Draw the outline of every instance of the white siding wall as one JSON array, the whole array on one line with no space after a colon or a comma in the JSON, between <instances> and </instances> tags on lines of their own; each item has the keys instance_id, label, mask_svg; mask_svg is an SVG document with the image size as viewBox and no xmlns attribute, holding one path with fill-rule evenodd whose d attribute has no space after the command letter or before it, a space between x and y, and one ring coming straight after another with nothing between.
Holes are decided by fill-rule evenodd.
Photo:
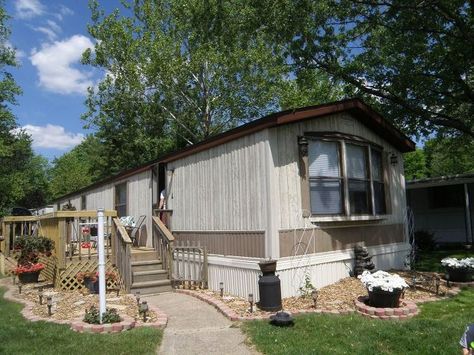
<instances>
[{"instance_id":1,"label":"white siding wall","mask_svg":"<svg viewBox=\"0 0 474 355\"><path fill-rule=\"evenodd\" d=\"M338 114L330 116L274 128L276 132L276 143L272 144L275 166L275 173L278 177L279 188L274 191L279 194L280 210L280 218L279 229L304 228L308 221L302 217L301 208L301 190L298 169L298 150L297 137L307 132L335 131L358 136L383 147L384 152L393 152L399 157L397 166L388 165L390 180L390 194L392 202L392 214L380 223L387 224L403 223L406 203L405 195L402 154L376 134L367 128L356 119L347 114Z\"/></svg>"},{"instance_id":2,"label":"white siding wall","mask_svg":"<svg viewBox=\"0 0 474 355\"><path fill-rule=\"evenodd\" d=\"M349 276L349 272L353 267L353 250L342 250L336 252L320 253L307 256L291 257L280 259L277 264L277 274L281 281L281 289L282 297L298 296L300 287L304 286L306 275L310 278L311 282L317 289L336 282L341 279ZM261 274L258 264L259 259L245 258L219 257L209 256L209 288L218 292L220 282L224 283L225 292L237 296L247 298L249 293L253 293L259 300L258 279ZM403 269L405 258L409 252L409 245L403 243L382 245L368 248L369 253L373 256L373 261L378 269L388 270L393 269Z\"/></svg>"},{"instance_id":3,"label":"white siding wall","mask_svg":"<svg viewBox=\"0 0 474 355\"><path fill-rule=\"evenodd\" d=\"M152 223L151 219L152 213L152 192L151 169L126 178L109 183L65 200L61 201L61 206L70 200L72 204L77 210L81 210L81 195L86 195L86 204L87 210L95 210L101 207L107 210L111 210L115 209L114 203L115 185L125 182L127 182L127 201L128 215L134 216L137 221L140 215L147 215L146 224L146 235L150 237L147 238L147 245L151 246L151 229ZM142 232L145 233L145 228Z\"/></svg>"},{"instance_id":4,"label":"white siding wall","mask_svg":"<svg viewBox=\"0 0 474 355\"><path fill-rule=\"evenodd\" d=\"M265 156L268 146L267 129L170 163L167 167L168 171L167 179L168 193L168 208L173 209L172 225L174 230L259 230L266 229L266 163ZM173 173L169 172L174 169Z\"/></svg>"}]
</instances>

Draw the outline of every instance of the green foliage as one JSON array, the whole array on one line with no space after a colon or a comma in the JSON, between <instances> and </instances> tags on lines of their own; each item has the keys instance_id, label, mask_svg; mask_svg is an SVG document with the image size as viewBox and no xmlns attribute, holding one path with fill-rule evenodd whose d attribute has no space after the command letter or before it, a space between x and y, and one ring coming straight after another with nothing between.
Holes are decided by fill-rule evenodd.
<instances>
[{"instance_id":1,"label":"green foliage","mask_svg":"<svg viewBox=\"0 0 474 355\"><path fill-rule=\"evenodd\" d=\"M305 274L304 283L305 284L300 287L299 286L299 290L301 297L305 298L309 298L312 297L312 291L316 289L313 284L312 284L310 275L309 274Z\"/></svg>"},{"instance_id":2,"label":"green foliage","mask_svg":"<svg viewBox=\"0 0 474 355\"><path fill-rule=\"evenodd\" d=\"M345 0L337 1L327 0L317 1L263 0L252 3L260 15L256 21L248 21L248 26L254 31L263 31L272 37L276 47L284 46L288 54L288 63L298 70L322 70L335 79L345 82L347 95L360 95L394 121L406 132L415 136L427 135L443 128L452 133L474 136L474 73L472 43L474 39L473 12L472 2L465 0L414 1L365 1Z\"/></svg>"},{"instance_id":3,"label":"green foliage","mask_svg":"<svg viewBox=\"0 0 474 355\"><path fill-rule=\"evenodd\" d=\"M455 354L460 352L459 341L466 327L474 318L474 290L464 290L456 297L446 300L426 303L419 305L421 313L412 319L403 321L392 321L369 319L356 314L345 316L323 315L308 315L295 317L295 325L290 328L275 327L264 321L245 322L243 328L258 351L267 354L404 354Z\"/></svg>"},{"instance_id":4,"label":"green foliage","mask_svg":"<svg viewBox=\"0 0 474 355\"><path fill-rule=\"evenodd\" d=\"M20 251L19 255L17 256L18 264L22 265L31 263L33 264L38 263L40 254L44 254L49 255L54 249L54 241L46 237L42 236L35 237L33 236L22 236L15 239L15 249Z\"/></svg>"},{"instance_id":5,"label":"green foliage","mask_svg":"<svg viewBox=\"0 0 474 355\"><path fill-rule=\"evenodd\" d=\"M452 138L448 137L440 137L430 140L425 143L424 151L426 156L426 164L430 176L437 176L461 174L474 172L474 139L463 137Z\"/></svg>"},{"instance_id":6,"label":"green foliage","mask_svg":"<svg viewBox=\"0 0 474 355\"><path fill-rule=\"evenodd\" d=\"M434 249L436 245L436 240L433 233L430 232L425 230L419 230L414 233L415 241L415 243L417 247L420 251L429 251Z\"/></svg>"},{"instance_id":7,"label":"green foliage","mask_svg":"<svg viewBox=\"0 0 474 355\"><path fill-rule=\"evenodd\" d=\"M100 324L100 316L99 311L95 306L91 306L90 309L86 310L86 312L83 321L90 324ZM121 321L121 319L117 312L118 311L114 308L107 308L102 318L104 324L111 323L116 323Z\"/></svg>"},{"instance_id":8,"label":"green foliage","mask_svg":"<svg viewBox=\"0 0 474 355\"><path fill-rule=\"evenodd\" d=\"M96 354L107 355L130 354L154 354L162 339L163 331L152 327L142 327L115 334L98 334L79 333L72 331L69 325L61 325L45 321L33 322L25 319L20 312L23 306L17 303L7 301L3 299L4 290L0 289L0 345L0 353L7 354L29 354L58 355L79 354L83 355Z\"/></svg>"},{"instance_id":9,"label":"green foliage","mask_svg":"<svg viewBox=\"0 0 474 355\"><path fill-rule=\"evenodd\" d=\"M408 180L420 179L428 177L428 168L427 170L425 155L424 150L416 148L416 151L404 154L404 165L405 179Z\"/></svg>"},{"instance_id":10,"label":"green foliage","mask_svg":"<svg viewBox=\"0 0 474 355\"><path fill-rule=\"evenodd\" d=\"M310 103L316 103L339 96L340 90L322 74L302 72L297 82L293 80L291 69L287 64L284 48L272 44L266 31L249 29L247 24L257 21L258 11L246 2L168 0L159 2L150 0L131 0L122 2L127 9L106 14L96 1L91 1L92 23L88 28L91 36L97 40L94 50L87 50L83 56L83 63L106 70L107 75L95 90L90 90L87 102L88 111L84 116L88 126L97 129L96 136L104 146L101 155L105 163L101 175L109 175L119 171L154 159L162 153L188 145L279 109Z\"/></svg>"},{"instance_id":11,"label":"green foliage","mask_svg":"<svg viewBox=\"0 0 474 355\"><path fill-rule=\"evenodd\" d=\"M46 168L48 163L42 158L34 155L31 146L31 140L28 135L17 128L15 119L9 106L16 104L16 95L20 94L21 90L16 84L8 68L17 66L15 52L8 44L10 31L7 25L8 17L3 7L4 3L0 1L0 163L0 216L4 215L15 205L29 208L43 205L48 197Z\"/></svg>"},{"instance_id":12,"label":"green foliage","mask_svg":"<svg viewBox=\"0 0 474 355\"><path fill-rule=\"evenodd\" d=\"M102 177L100 173L103 169L100 155L103 148L98 139L93 136L88 136L84 141L69 152L54 160L50 172L51 181L50 186L52 198L57 198L71 192L75 191L92 183Z\"/></svg>"}]
</instances>

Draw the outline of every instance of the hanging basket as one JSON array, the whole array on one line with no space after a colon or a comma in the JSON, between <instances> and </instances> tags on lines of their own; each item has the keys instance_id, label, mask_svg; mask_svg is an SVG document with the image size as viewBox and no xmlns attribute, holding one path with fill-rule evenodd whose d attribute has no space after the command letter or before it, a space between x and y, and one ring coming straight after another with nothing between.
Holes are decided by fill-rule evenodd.
<instances>
[{"instance_id":1,"label":"hanging basket","mask_svg":"<svg viewBox=\"0 0 474 355\"><path fill-rule=\"evenodd\" d=\"M18 278L21 283L37 283L39 278L39 275L41 271L33 271L29 272L18 273Z\"/></svg>"},{"instance_id":2,"label":"hanging basket","mask_svg":"<svg viewBox=\"0 0 474 355\"><path fill-rule=\"evenodd\" d=\"M369 296L368 303L371 307L382 308L395 308L399 307L400 299L403 290L397 289L391 292L390 291L378 290L368 291Z\"/></svg>"}]
</instances>

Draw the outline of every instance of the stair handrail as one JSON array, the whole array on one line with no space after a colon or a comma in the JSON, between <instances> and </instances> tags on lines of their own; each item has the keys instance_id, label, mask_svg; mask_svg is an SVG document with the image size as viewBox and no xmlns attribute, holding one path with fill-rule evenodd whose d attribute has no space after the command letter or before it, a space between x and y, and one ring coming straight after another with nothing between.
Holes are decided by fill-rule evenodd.
<instances>
[{"instance_id":1,"label":"stair handrail","mask_svg":"<svg viewBox=\"0 0 474 355\"><path fill-rule=\"evenodd\" d=\"M156 216L152 216L153 225L158 231L158 233L155 233L155 228L153 228L153 232L154 244L162 261L163 268L168 271L168 278L170 278L172 274L172 249L175 239L171 232L160 219L160 218Z\"/></svg>"},{"instance_id":2,"label":"stair handrail","mask_svg":"<svg viewBox=\"0 0 474 355\"><path fill-rule=\"evenodd\" d=\"M121 274L126 292L130 292L132 282L131 253L132 241L129 236L125 228L120 221L119 218L113 218L113 225L114 223L112 242L112 246L115 252L115 264Z\"/></svg>"}]
</instances>

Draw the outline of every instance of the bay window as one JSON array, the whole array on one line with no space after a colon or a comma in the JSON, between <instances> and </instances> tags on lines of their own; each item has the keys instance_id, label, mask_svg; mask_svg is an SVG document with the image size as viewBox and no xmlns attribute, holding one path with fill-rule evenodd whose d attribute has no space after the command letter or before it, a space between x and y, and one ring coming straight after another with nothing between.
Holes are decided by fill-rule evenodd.
<instances>
[{"instance_id":1,"label":"bay window","mask_svg":"<svg viewBox=\"0 0 474 355\"><path fill-rule=\"evenodd\" d=\"M354 141L346 139L317 139L308 137L308 169L311 215L344 215L348 216L361 215L378 215L386 213L385 202L385 192L382 154L381 150L366 142Z\"/></svg>"}]
</instances>

